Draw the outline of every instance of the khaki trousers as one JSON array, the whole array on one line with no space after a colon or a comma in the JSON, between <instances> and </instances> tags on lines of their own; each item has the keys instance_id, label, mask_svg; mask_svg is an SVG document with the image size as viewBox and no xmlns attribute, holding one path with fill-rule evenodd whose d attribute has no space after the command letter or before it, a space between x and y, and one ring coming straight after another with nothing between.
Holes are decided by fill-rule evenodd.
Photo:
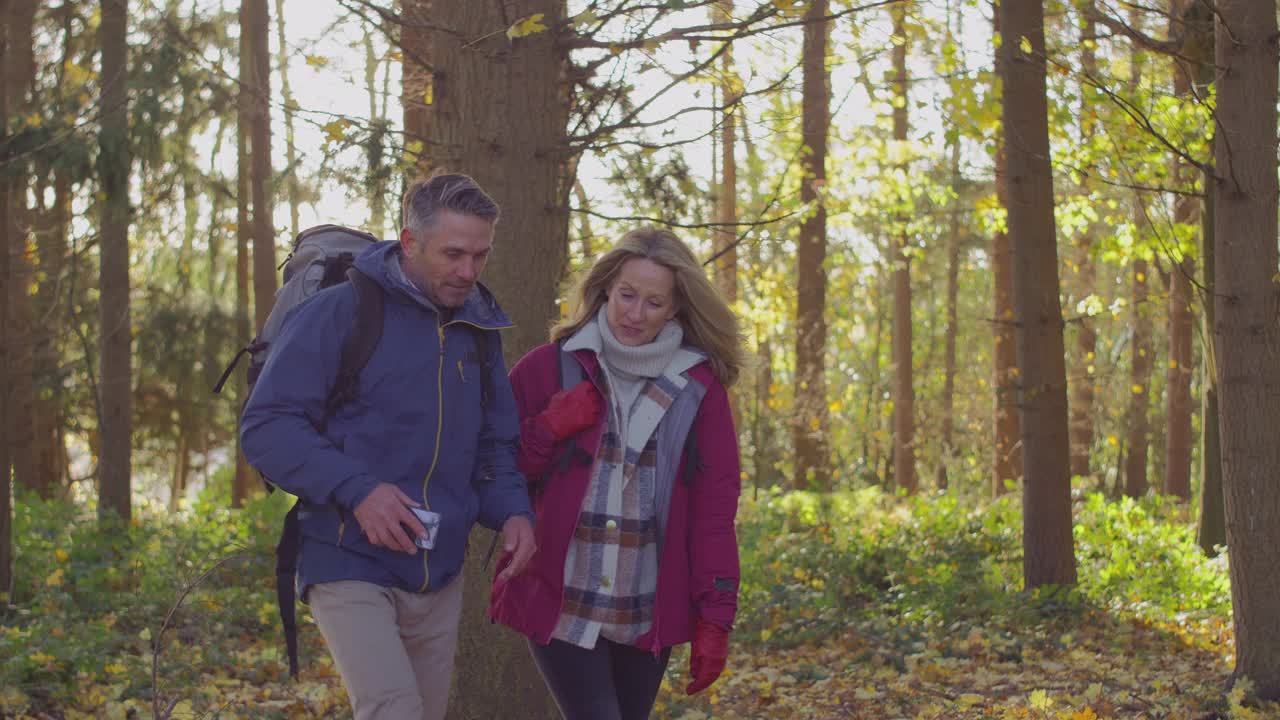
<instances>
[{"instance_id":1,"label":"khaki trousers","mask_svg":"<svg viewBox=\"0 0 1280 720\"><path fill-rule=\"evenodd\" d=\"M414 593L358 581L343 581L318 584L308 589L308 602L344 682L356 720L441 720L445 716L456 646L463 585L461 576L438 592Z\"/></svg>"}]
</instances>

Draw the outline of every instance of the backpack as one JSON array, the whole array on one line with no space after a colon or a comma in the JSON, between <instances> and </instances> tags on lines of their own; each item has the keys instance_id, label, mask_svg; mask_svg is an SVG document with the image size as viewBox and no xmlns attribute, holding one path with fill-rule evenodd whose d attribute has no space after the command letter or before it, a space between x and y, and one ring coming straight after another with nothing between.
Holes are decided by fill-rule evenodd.
<instances>
[{"instance_id":1,"label":"backpack","mask_svg":"<svg viewBox=\"0 0 1280 720\"><path fill-rule=\"evenodd\" d=\"M325 224L306 229L298 234L292 250L279 267L283 268L282 285L277 292L269 315L258 335L235 355L213 388L214 394L219 394L243 355L251 355L247 373L248 393L251 394L269 353L272 343L278 336L288 312L299 303L323 289L351 280L356 293L356 321L343 349L338 381L326 404L326 417L356 394L352 386L380 340L383 309L381 288L354 268L355 257L379 240L369 233L337 225ZM274 488L268 483L268 492Z\"/></svg>"},{"instance_id":2,"label":"backpack","mask_svg":"<svg viewBox=\"0 0 1280 720\"><path fill-rule=\"evenodd\" d=\"M290 253L281 264L283 281L267 319L258 335L235 355L213 388L218 395L243 356L249 354L246 403L266 362L273 341L277 338L290 310L319 291L349 281L355 292L355 322L342 347L337 378L326 399L325 412L316 429L323 434L329 419L344 405L359 396L359 374L367 364L381 339L385 307L383 290L376 282L354 267L355 257L379 241L367 232L332 224L324 224L300 231ZM295 580L300 539L298 520L299 503L295 502L285 517L281 535L276 547L276 586L278 606L284 632L291 679L298 677ZM477 329L474 336L480 365L482 409L489 404L493 392L489 364L490 346L489 331ZM262 476L268 494L276 489L269 478Z\"/></svg>"}]
</instances>

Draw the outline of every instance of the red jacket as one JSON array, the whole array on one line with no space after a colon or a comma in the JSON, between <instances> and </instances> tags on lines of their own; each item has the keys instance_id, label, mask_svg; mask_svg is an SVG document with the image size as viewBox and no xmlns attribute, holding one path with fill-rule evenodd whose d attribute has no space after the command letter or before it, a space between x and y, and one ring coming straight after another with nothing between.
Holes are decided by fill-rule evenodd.
<instances>
[{"instance_id":1,"label":"red jacket","mask_svg":"<svg viewBox=\"0 0 1280 720\"><path fill-rule=\"evenodd\" d=\"M739 575L738 550L734 525L740 488L740 463L735 429L725 388L716 379L705 361L688 371L688 376L707 388L693 424L699 462L690 482L674 482L659 568L652 629L636 641L636 645L655 651L691 640L695 621L700 618L730 629L736 610ZM489 616L543 644L549 643L562 609L565 561L593 469L593 463L574 461L562 470L561 461L568 443L556 444L546 428L534 420L560 388L559 347L553 343L535 348L512 368L510 376L522 425L517 464L528 480L535 513L536 554L523 574L492 588ZM581 432L574 441L594 459L606 424L603 415L598 424ZM599 386L599 361L592 351L580 350L573 355L582 365L589 380ZM688 458L682 457L676 472L682 479ZM499 573L510 560L504 556L496 568Z\"/></svg>"}]
</instances>

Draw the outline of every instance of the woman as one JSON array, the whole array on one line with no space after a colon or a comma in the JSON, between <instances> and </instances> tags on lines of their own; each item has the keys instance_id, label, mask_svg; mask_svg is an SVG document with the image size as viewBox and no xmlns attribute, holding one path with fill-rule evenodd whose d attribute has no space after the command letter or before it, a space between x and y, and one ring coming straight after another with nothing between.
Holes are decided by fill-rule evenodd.
<instances>
[{"instance_id":1,"label":"woman","mask_svg":"<svg viewBox=\"0 0 1280 720\"><path fill-rule=\"evenodd\" d=\"M736 319L687 246L667 230L645 229L630 232L590 268L576 289L570 319L551 329L552 342L535 349L513 366L511 378L521 419L520 467L529 480L536 514L537 552L526 572L493 587L489 616L526 635L535 660L566 720L648 718L674 645L692 641L690 695L712 684L725 666L729 634L736 609L739 568L734 522L740 486L738 447L727 392L739 373L743 357Z\"/></svg>"}]
</instances>

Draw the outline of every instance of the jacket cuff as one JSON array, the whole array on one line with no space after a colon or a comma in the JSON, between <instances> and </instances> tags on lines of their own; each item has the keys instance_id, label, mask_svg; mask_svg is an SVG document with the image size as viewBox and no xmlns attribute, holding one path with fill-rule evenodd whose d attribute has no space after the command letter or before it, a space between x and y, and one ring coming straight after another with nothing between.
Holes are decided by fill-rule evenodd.
<instances>
[{"instance_id":1,"label":"jacket cuff","mask_svg":"<svg viewBox=\"0 0 1280 720\"><path fill-rule=\"evenodd\" d=\"M333 492L334 500L343 508L353 511L374 489L377 485L376 479L369 475L356 475L345 480L338 485Z\"/></svg>"}]
</instances>

